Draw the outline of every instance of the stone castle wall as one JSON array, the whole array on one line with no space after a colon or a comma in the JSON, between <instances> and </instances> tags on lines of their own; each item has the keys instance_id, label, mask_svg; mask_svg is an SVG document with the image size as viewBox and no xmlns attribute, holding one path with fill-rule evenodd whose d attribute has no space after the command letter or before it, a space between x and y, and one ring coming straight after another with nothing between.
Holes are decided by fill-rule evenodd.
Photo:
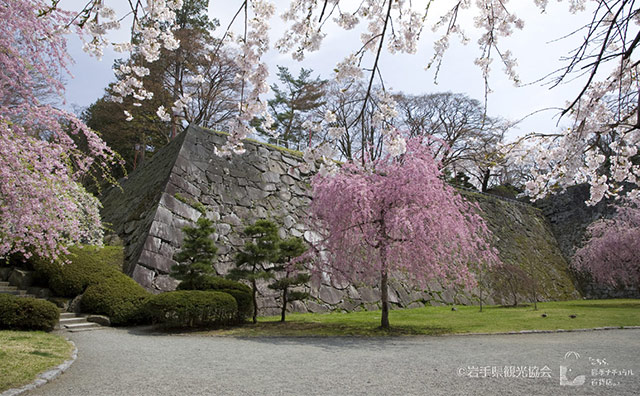
<instances>
[{"instance_id":1,"label":"stone castle wall","mask_svg":"<svg viewBox=\"0 0 640 396\"><path fill-rule=\"evenodd\" d=\"M585 241L588 225L602 218L611 218L615 213L614 199L605 199L593 206L587 206L584 202L590 198L590 187L586 184L568 187L563 193L552 196L535 203L536 207L540 208L545 216L549 219L553 233L565 258L569 261L576 251ZM595 283L588 274L574 274L579 288L584 296L591 299L620 298L640 298L640 289L633 287L616 287Z\"/></svg>"},{"instance_id":2,"label":"stone castle wall","mask_svg":"<svg viewBox=\"0 0 640 396\"><path fill-rule=\"evenodd\" d=\"M168 276L171 266L177 264L171 259L182 243L182 227L193 224L202 213L198 209L201 203L206 210L204 215L215 221L217 230L213 237L218 248L217 272L224 276L233 265L234 254L245 244L239 233L245 225L261 218L271 218L281 225L281 237L298 236L309 242L314 236L307 223L307 208L310 202L310 176L297 169L302 159L295 152L259 143L246 142L246 154L225 158L216 157L213 149L224 142L226 136L207 130L191 127L168 147L158 152L145 167L122 182L122 190L112 189L104 200L104 217L127 245L126 270L133 278L147 289L157 292L174 289L178 282ZM497 237L496 243L503 261L530 268L539 278L542 299L562 299L579 297L567 272L567 265L545 219L540 211L529 206L471 193L464 193L468 198L478 202L491 229ZM376 287L338 283L326 279L322 282L307 287L312 297L305 302L295 302L295 311L313 311L378 309L379 293ZM389 299L396 307L415 307L425 305L468 304L477 303L479 291L452 288L436 280L425 290L415 289L399 281L391 281ZM277 314L279 298L265 285L260 285L260 314ZM500 303L509 301L508 292L488 283L488 303ZM154 182L150 184L160 187L147 187L151 178ZM137 209L136 204L147 209Z\"/></svg>"}]
</instances>

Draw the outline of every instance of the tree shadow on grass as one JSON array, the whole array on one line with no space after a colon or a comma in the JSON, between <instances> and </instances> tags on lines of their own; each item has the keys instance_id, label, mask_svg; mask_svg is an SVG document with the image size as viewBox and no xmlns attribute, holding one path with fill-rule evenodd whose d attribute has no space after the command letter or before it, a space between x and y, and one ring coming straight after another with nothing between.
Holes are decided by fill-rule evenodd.
<instances>
[{"instance_id":1,"label":"tree shadow on grass","mask_svg":"<svg viewBox=\"0 0 640 396\"><path fill-rule=\"evenodd\" d=\"M304 322L290 321L292 322L260 322L256 324L246 324L242 326L233 328L223 329L217 332L213 330L210 335L229 335L237 337L386 337L420 335L439 335L450 332L451 329L442 327L432 326L393 326L389 329L384 329L366 324L355 325L351 324L336 323Z\"/></svg>"},{"instance_id":2,"label":"tree shadow on grass","mask_svg":"<svg viewBox=\"0 0 640 396\"><path fill-rule=\"evenodd\" d=\"M589 308L596 308L601 309L612 308L635 309L640 309L640 300L636 301L625 302L613 303L608 303L604 302L600 303L579 304L581 303L571 305L570 307Z\"/></svg>"}]
</instances>

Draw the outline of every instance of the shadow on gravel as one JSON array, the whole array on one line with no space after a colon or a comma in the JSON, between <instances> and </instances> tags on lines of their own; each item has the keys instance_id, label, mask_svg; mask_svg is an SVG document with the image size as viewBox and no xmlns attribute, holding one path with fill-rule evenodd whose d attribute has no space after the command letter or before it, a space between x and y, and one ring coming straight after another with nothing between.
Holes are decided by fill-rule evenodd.
<instances>
[{"instance_id":1,"label":"shadow on gravel","mask_svg":"<svg viewBox=\"0 0 640 396\"><path fill-rule=\"evenodd\" d=\"M124 328L129 334L137 336L161 336L184 335L191 335L197 333L202 333L203 329L169 329L152 325L146 325L144 326L140 326Z\"/></svg>"},{"instance_id":2,"label":"shadow on gravel","mask_svg":"<svg viewBox=\"0 0 640 396\"><path fill-rule=\"evenodd\" d=\"M275 343L296 342L315 343L319 341L335 339L370 342L387 342L395 339L416 336L434 336L450 334L453 329L437 326L414 328L410 326L393 326L389 331L374 327L350 326L320 323L282 322L260 322L256 324L248 323L237 326L229 326L213 328L195 328L191 329L177 328L170 328L149 325L125 328L129 334L137 336L181 336L204 337L229 337L246 340Z\"/></svg>"},{"instance_id":3,"label":"shadow on gravel","mask_svg":"<svg viewBox=\"0 0 640 396\"><path fill-rule=\"evenodd\" d=\"M329 351L338 349L342 350L355 349L361 349L365 347L370 350L382 351L389 348L393 348L396 352L401 345L397 342L404 339L395 338L367 337L262 337L244 338L238 338L243 341L278 347L281 346L310 346ZM412 346L406 344L405 348L411 348Z\"/></svg>"}]
</instances>

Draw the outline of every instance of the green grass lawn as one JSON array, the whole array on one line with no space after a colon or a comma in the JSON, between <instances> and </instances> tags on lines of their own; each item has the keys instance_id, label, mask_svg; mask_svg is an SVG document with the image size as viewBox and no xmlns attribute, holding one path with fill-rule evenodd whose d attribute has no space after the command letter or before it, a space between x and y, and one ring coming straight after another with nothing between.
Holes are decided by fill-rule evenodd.
<instances>
[{"instance_id":1,"label":"green grass lawn","mask_svg":"<svg viewBox=\"0 0 640 396\"><path fill-rule=\"evenodd\" d=\"M41 332L13 331L0 331L0 392L25 385L33 381L38 374L54 367L69 359L73 350L73 346L63 338L59 336Z\"/></svg>"},{"instance_id":2,"label":"green grass lawn","mask_svg":"<svg viewBox=\"0 0 640 396\"><path fill-rule=\"evenodd\" d=\"M199 333L209 335L254 336L374 336L397 335L432 335L474 333L495 333L526 330L537 330L576 329L612 326L616 327L640 325L640 300L632 299L619 299L615 300L585 300L539 303L537 312L532 306L509 307L485 306L481 313L478 306L458 306L456 311L452 311L450 307L428 307L413 309L394 310L390 312L391 331L379 330L381 311L316 314L288 314L286 323L279 323L279 317L261 317L257 325L249 324L239 327L214 330ZM544 312L548 317L541 317ZM576 318L569 317L576 314Z\"/></svg>"}]
</instances>

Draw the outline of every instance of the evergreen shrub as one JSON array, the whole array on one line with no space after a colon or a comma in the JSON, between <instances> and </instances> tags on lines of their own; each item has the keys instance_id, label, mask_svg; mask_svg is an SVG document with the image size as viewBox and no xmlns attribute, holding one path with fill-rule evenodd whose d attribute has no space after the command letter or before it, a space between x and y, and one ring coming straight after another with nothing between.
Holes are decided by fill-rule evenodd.
<instances>
[{"instance_id":1,"label":"evergreen shrub","mask_svg":"<svg viewBox=\"0 0 640 396\"><path fill-rule=\"evenodd\" d=\"M238 309L238 317L236 318L240 323L251 315L253 311L253 303L252 299L251 288L248 286L239 282L219 277L206 275L200 277L194 285L192 289L189 289L187 283L180 283L177 288L179 290L189 290L218 291L227 293L234 297L237 303Z\"/></svg>"},{"instance_id":2,"label":"evergreen shrub","mask_svg":"<svg viewBox=\"0 0 640 396\"><path fill-rule=\"evenodd\" d=\"M31 330L52 331L59 318L59 311L55 304L44 300L29 298L18 297L7 294L0 294L0 329L23 330Z\"/></svg>"},{"instance_id":3,"label":"evergreen shrub","mask_svg":"<svg viewBox=\"0 0 640 396\"><path fill-rule=\"evenodd\" d=\"M106 246L101 248L92 246L70 247L70 253L65 259L69 261L63 264L35 258L32 262L39 283L49 287L56 295L72 298L83 293L88 286L98 283L106 279L122 276L123 248L119 246Z\"/></svg>"},{"instance_id":4,"label":"evergreen shrub","mask_svg":"<svg viewBox=\"0 0 640 396\"><path fill-rule=\"evenodd\" d=\"M215 291L181 290L154 295L147 303L145 310L154 323L162 324L168 327L179 328L188 328L228 324L234 322L238 315L236 299L227 293Z\"/></svg>"},{"instance_id":5,"label":"evergreen shrub","mask_svg":"<svg viewBox=\"0 0 640 396\"><path fill-rule=\"evenodd\" d=\"M152 295L136 282L132 279L122 273L118 275L107 278L98 283L90 285L85 291L81 300L81 308L83 312L105 315L109 317L113 325L127 325L144 323L149 321L143 308Z\"/></svg>"}]
</instances>

